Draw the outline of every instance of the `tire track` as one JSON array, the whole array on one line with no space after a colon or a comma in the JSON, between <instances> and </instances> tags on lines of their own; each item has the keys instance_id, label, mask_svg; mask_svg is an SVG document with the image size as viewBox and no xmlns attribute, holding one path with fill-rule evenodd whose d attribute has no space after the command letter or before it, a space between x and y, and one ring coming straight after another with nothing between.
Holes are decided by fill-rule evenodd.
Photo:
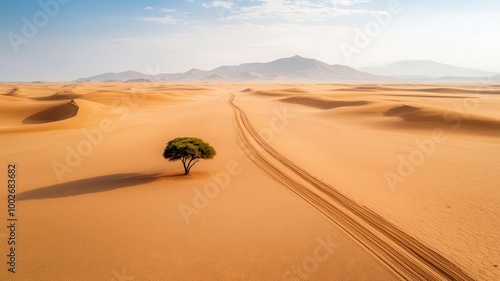
<instances>
[{"instance_id":1,"label":"tire track","mask_svg":"<svg viewBox=\"0 0 500 281\"><path fill-rule=\"evenodd\" d=\"M243 152L269 175L284 185L325 215L354 239L377 257L403 279L412 280L473 280L453 263L388 222L378 215L365 207L358 204L341 194L331 186L321 181L307 172L279 153L263 140L251 124L245 112L233 102L236 97L232 93L229 102L234 112L237 132L247 149Z\"/></svg>"}]
</instances>

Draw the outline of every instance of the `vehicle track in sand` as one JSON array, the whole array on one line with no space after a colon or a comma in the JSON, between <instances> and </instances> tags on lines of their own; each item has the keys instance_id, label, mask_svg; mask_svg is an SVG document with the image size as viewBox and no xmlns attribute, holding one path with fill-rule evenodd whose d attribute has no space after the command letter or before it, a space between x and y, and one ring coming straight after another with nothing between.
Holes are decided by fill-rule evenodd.
<instances>
[{"instance_id":1,"label":"vehicle track in sand","mask_svg":"<svg viewBox=\"0 0 500 281\"><path fill-rule=\"evenodd\" d=\"M378 258L404 280L474 280L454 264L435 251L424 245L364 206L360 205L343 195L330 185L321 181L279 153L263 140L251 124L244 110L234 103L235 95L230 93L229 105L233 108L237 133L243 143L245 154L267 173L276 180L284 185L330 219L350 236Z\"/></svg>"}]
</instances>

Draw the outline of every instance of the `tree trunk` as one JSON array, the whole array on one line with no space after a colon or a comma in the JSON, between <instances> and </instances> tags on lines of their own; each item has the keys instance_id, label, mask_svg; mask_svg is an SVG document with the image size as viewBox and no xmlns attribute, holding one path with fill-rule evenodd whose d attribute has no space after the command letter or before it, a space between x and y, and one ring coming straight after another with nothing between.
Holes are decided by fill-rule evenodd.
<instances>
[{"instance_id":1,"label":"tree trunk","mask_svg":"<svg viewBox=\"0 0 500 281\"><path fill-rule=\"evenodd\" d=\"M188 175L189 173L190 167L186 164L186 160L185 159L181 159L185 172L184 175Z\"/></svg>"},{"instance_id":2,"label":"tree trunk","mask_svg":"<svg viewBox=\"0 0 500 281\"><path fill-rule=\"evenodd\" d=\"M199 160L199 158L191 158L188 163L186 158L182 158L184 159L181 159L185 171L184 175L188 175L190 171L190 170Z\"/></svg>"}]
</instances>

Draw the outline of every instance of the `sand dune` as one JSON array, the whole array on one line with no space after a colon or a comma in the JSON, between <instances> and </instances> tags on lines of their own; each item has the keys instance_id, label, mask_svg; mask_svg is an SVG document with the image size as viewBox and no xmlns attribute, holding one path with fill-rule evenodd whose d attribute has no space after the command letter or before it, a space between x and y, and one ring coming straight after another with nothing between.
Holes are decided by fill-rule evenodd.
<instances>
[{"instance_id":1,"label":"sand dune","mask_svg":"<svg viewBox=\"0 0 500 281\"><path fill-rule=\"evenodd\" d=\"M355 86L337 85L338 87L333 89L329 89L330 92L342 92L365 93L374 92L388 94L395 91L397 96L406 95L409 93L419 92L426 96L430 93L437 97L441 94L465 94L475 95L480 94L500 94L500 92L494 89L495 85L485 85L481 84L475 85L467 85L460 87L455 86L451 87L436 87L433 85L407 84L396 84L390 85L370 84L372 85ZM459 96L463 97L465 96L461 95ZM444 95L440 97L445 97Z\"/></svg>"},{"instance_id":2,"label":"sand dune","mask_svg":"<svg viewBox=\"0 0 500 281\"><path fill-rule=\"evenodd\" d=\"M297 94L297 93L304 94L308 93L308 91L300 88L294 87L293 88L283 89L255 90L252 92L257 95L270 96L285 96Z\"/></svg>"},{"instance_id":3,"label":"sand dune","mask_svg":"<svg viewBox=\"0 0 500 281\"><path fill-rule=\"evenodd\" d=\"M348 108L341 110L331 109L326 112L318 113L322 116L329 116L329 118L351 118L362 117L370 123L374 125L378 124L380 129L396 129L400 127L423 130L429 129L440 128L448 129L450 132L464 134L479 134L496 136L500 135L500 117L476 114L464 111L452 110L445 108L420 104L412 104L393 102L375 102L360 104L356 104L356 102L344 102L348 104L359 105L359 107ZM326 105L321 109L328 109ZM387 118L379 118L382 116Z\"/></svg>"},{"instance_id":4,"label":"sand dune","mask_svg":"<svg viewBox=\"0 0 500 281\"><path fill-rule=\"evenodd\" d=\"M356 86L344 89L349 89L355 91L372 91L383 92L392 91L401 93L402 92L418 92L427 93L425 92L444 94L475 94L479 92L485 92L488 90L482 89L487 85L470 85L461 88L457 87L436 87L432 85L427 86L418 84L414 85L406 85L400 84L392 85L370 85ZM499 93L496 91L489 92L493 94ZM335 91L338 89L333 89L330 91Z\"/></svg>"},{"instance_id":5,"label":"sand dune","mask_svg":"<svg viewBox=\"0 0 500 281\"><path fill-rule=\"evenodd\" d=\"M58 92L52 95L44 97L39 97L31 98L35 100L46 101L52 101L65 100L69 100L79 98L82 96L79 94L77 94L70 90L66 90L64 91Z\"/></svg>"},{"instance_id":6,"label":"sand dune","mask_svg":"<svg viewBox=\"0 0 500 281\"><path fill-rule=\"evenodd\" d=\"M163 92L159 93L154 91L148 92L141 90L133 90L124 92L116 91L99 91L87 94L81 97L83 99L94 102L103 104L108 106L112 106L118 104L129 104L130 106L141 105L153 105L164 102L177 103L185 102L189 99L184 95L176 95L178 94L171 95L167 92Z\"/></svg>"},{"instance_id":7,"label":"sand dune","mask_svg":"<svg viewBox=\"0 0 500 281\"><path fill-rule=\"evenodd\" d=\"M293 87L295 88L291 88L282 90L280 91L295 93L308 93L310 92L302 88Z\"/></svg>"},{"instance_id":8,"label":"sand dune","mask_svg":"<svg viewBox=\"0 0 500 281\"><path fill-rule=\"evenodd\" d=\"M0 95L0 126L6 126L10 124L15 125L22 124L22 120L23 120L29 116L46 109L51 106L55 106L57 103L45 103L33 102L32 100L17 96L10 96Z\"/></svg>"},{"instance_id":9,"label":"sand dune","mask_svg":"<svg viewBox=\"0 0 500 281\"><path fill-rule=\"evenodd\" d=\"M282 91L276 91L278 90L272 91L266 91L261 90L257 91L252 92L257 95L268 96L274 97L279 96L288 96L293 93Z\"/></svg>"},{"instance_id":10,"label":"sand dune","mask_svg":"<svg viewBox=\"0 0 500 281\"><path fill-rule=\"evenodd\" d=\"M186 91L188 92L197 91L195 92L204 91L210 91L211 89L212 88L205 87L201 87L194 85L195 86L184 85L180 84L182 85L176 84L178 85L174 85L168 86L168 90L173 91L186 92ZM163 86L159 86L161 87L165 87L164 84Z\"/></svg>"},{"instance_id":11,"label":"sand dune","mask_svg":"<svg viewBox=\"0 0 500 281\"><path fill-rule=\"evenodd\" d=\"M369 101L350 101L332 100L319 98L305 97L301 96L299 97L291 97L282 99L283 103L284 102L299 104L320 109L331 109L341 107L359 106L369 104Z\"/></svg>"},{"instance_id":12,"label":"sand dune","mask_svg":"<svg viewBox=\"0 0 500 281\"><path fill-rule=\"evenodd\" d=\"M499 280L500 183L500 112L500 96L482 85L346 84L226 84L222 83L174 84L153 82L119 83L0 83L0 156L5 162L18 164L18 272L13 276L0 269L0 280L111 280L123 275L139 280L423 280ZM167 162L161 155L167 141L180 136L197 136L209 142L218 150L215 159L196 163L191 176L183 177L180 163ZM432 142L434 129L441 129L445 137L443 142ZM6 188L0 190L0 207L8 205ZM389 171L400 178L391 186L385 176ZM314 258L317 251L330 254L323 259ZM179 209L192 207L193 213L187 216ZM0 255L5 258L7 247L1 246ZM329 240L331 248L317 248ZM7 212L0 212L0 219L6 221Z\"/></svg>"},{"instance_id":13,"label":"sand dune","mask_svg":"<svg viewBox=\"0 0 500 281\"><path fill-rule=\"evenodd\" d=\"M449 127L462 133L467 131L476 134L483 134L500 136L500 119L495 118L495 117L483 116L476 114L472 114L462 111L452 111L440 108L419 107L407 105L402 105L391 108L383 113L384 116L401 118L406 123L401 123L401 125L414 128L418 126L422 126L425 128L432 128Z\"/></svg>"},{"instance_id":14,"label":"sand dune","mask_svg":"<svg viewBox=\"0 0 500 281\"><path fill-rule=\"evenodd\" d=\"M380 88L380 86L376 85L366 85L362 86L356 86L348 89L355 91L366 91L370 92L371 91L384 90L391 89L389 88Z\"/></svg>"},{"instance_id":15,"label":"sand dune","mask_svg":"<svg viewBox=\"0 0 500 281\"><path fill-rule=\"evenodd\" d=\"M480 90L480 89L479 85L476 89L464 89L456 88L438 87L440 88L434 87L425 88L407 89L398 89L399 91L403 90L404 91L410 91L425 92L438 93L453 94L458 93L458 94L462 93L467 94L476 94L479 90L479 92L483 91L484 93L484 90ZM490 94L496 94L500 93L500 92L494 91L496 92L490 92Z\"/></svg>"},{"instance_id":16,"label":"sand dune","mask_svg":"<svg viewBox=\"0 0 500 281\"><path fill-rule=\"evenodd\" d=\"M385 96L393 97L397 97L402 98L400 97L417 98L436 98L441 99L445 98L441 95L434 95L426 93L416 94L404 94L398 93L400 94L385 94ZM467 98L467 96L461 95L462 96L454 95L448 95L447 94L446 99L462 99Z\"/></svg>"},{"instance_id":17,"label":"sand dune","mask_svg":"<svg viewBox=\"0 0 500 281\"><path fill-rule=\"evenodd\" d=\"M16 88L13 88L6 93L5 95L8 96L20 96L20 90L17 86Z\"/></svg>"},{"instance_id":18,"label":"sand dune","mask_svg":"<svg viewBox=\"0 0 500 281\"><path fill-rule=\"evenodd\" d=\"M37 124L54 122L64 120L76 116L78 112L79 107L77 103L72 100L70 102L51 107L47 109L41 111L29 116L23 120L23 123L28 124Z\"/></svg>"},{"instance_id":19,"label":"sand dune","mask_svg":"<svg viewBox=\"0 0 500 281\"><path fill-rule=\"evenodd\" d=\"M13 95L0 95L0 101L9 102L22 102L26 99L20 95L15 94Z\"/></svg>"},{"instance_id":20,"label":"sand dune","mask_svg":"<svg viewBox=\"0 0 500 281\"><path fill-rule=\"evenodd\" d=\"M379 123L381 128L388 129L400 127L405 127L413 129L446 128L462 133L468 132L476 134L495 135L500 135L500 118L496 116L475 113L464 110L449 108L440 105L411 101L415 98L430 100L435 99L451 99L466 100L472 96L460 96L438 95L443 92L448 93L454 92L459 93L473 93L473 98L478 93L471 90L454 91L457 89L436 88L414 89L410 88L405 92L418 92L422 91L422 95L409 95L405 93L394 94L390 93L397 90L391 88L390 92L383 89L383 93L377 96L366 94L347 95L342 91L341 95L325 94L316 94L307 96L296 94L289 90L277 90L255 91L251 93L273 97L282 102L295 104L327 111L320 111L318 116L323 116L333 118L349 118L360 117L367 118L371 124ZM368 91L379 91L376 86L353 87L361 92ZM435 94L430 95L425 93L427 91ZM389 100L382 97L389 97L393 100ZM395 98L404 99L399 101L393 99ZM361 98L356 101L352 98ZM389 117L384 119L380 116ZM432 92L433 89L438 92Z\"/></svg>"},{"instance_id":21,"label":"sand dune","mask_svg":"<svg viewBox=\"0 0 500 281\"><path fill-rule=\"evenodd\" d=\"M69 129L81 128L91 124L97 123L104 118L109 117L117 116L118 112L107 106L98 103L77 99L62 103L60 102L25 102L23 106L19 106L17 110L10 108L13 104L9 102L0 103L0 108L9 108L9 110L5 110L0 116L8 116L0 124L4 124L0 129L0 133L41 132L48 130Z\"/></svg>"}]
</instances>

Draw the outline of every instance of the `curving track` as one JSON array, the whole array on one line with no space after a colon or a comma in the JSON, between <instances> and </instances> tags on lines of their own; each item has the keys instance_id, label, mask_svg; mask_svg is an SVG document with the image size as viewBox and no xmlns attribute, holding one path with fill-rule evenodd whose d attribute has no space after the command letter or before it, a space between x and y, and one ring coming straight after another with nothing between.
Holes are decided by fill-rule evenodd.
<instances>
[{"instance_id":1,"label":"curving track","mask_svg":"<svg viewBox=\"0 0 500 281\"><path fill-rule=\"evenodd\" d=\"M473 280L458 267L436 252L400 230L375 213L351 200L340 193L331 186L321 181L307 172L279 153L263 140L250 123L246 113L234 103L235 97L232 93L229 102L234 112L237 132L245 147L244 152L259 166L267 173L306 201L329 218L353 238L381 260L403 279L412 280Z\"/></svg>"}]
</instances>

